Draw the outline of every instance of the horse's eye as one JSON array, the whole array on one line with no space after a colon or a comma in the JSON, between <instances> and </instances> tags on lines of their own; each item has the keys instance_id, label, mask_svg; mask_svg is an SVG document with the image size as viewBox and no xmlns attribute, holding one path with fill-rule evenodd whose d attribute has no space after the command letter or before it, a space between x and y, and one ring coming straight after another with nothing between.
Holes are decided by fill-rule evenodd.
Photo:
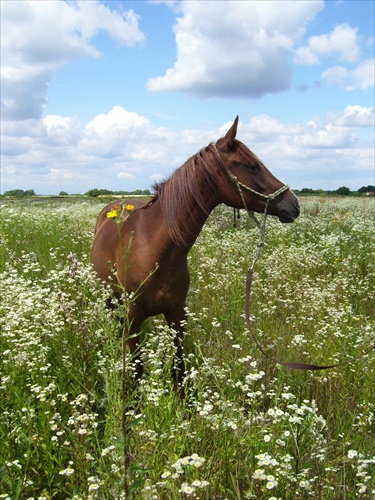
<instances>
[{"instance_id":1,"label":"horse's eye","mask_svg":"<svg viewBox=\"0 0 375 500\"><path fill-rule=\"evenodd\" d=\"M243 167L244 168L248 170L253 173L259 172L260 170L260 168L258 164L245 164L247 165L242 165Z\"/></svg>"},{"instance_id":2,"label":"horse's eye","mask_svg":"<svg viewBox=\"0 0 375 500\"><path fill-rule=\"evenodd\" d=\"M259 172L260 170L260 168L258 164L253 164L249 166L250 170L253 172Z\"/></svg>"},{"instance_id":3,"label":"horse's eye","mask_svg":"<svg viewBox=\"0 0 375 500\"><path fill-rule=\"evenodd\" d=\"M249 172L255 173L259 171L260 171L260 166L256 163L251 163L247 161L242 160L242 162L239 158L239 160L234 160L234 166L241 169L251 171Z\"/></svg>"}]
</instances>

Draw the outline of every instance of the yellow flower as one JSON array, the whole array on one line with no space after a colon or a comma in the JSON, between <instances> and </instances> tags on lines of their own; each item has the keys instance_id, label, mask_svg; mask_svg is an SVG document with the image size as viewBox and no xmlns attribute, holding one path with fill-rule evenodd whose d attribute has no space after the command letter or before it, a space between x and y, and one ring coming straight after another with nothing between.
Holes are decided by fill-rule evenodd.
<instances>
[{"instance_id":1,"label":"yellow flower","mask_svg":"<svg viewBox=\"0 0 375 500\"><path fill-rule=\"evenodd\" d=\"M134 205L132 204L126 204L125 207L125 209L129 212L133 211L134 209Z\"/></svg>"},{"instance_id":2,"label":"yellow flower","mask_svg":"<svg viewBox=\"0 0 375 500\"><path fill-rule=\"evenodd\" d=\"M108 212L107 211L106 217L112 219L117 218L118 216L118 208L116 205L113 209Z\"/></svg>"}]
</instances>

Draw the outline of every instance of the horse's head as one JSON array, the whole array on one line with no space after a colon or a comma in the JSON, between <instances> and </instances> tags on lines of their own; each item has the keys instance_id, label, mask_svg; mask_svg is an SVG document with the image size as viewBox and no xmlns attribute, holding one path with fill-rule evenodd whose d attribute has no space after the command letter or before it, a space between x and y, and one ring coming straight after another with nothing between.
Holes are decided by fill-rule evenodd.
<instances>
[{"instance_id":1,"label":"horse's head","mask_svg":"<svg viewBox=\"0 0 375 500\"><path fill-rule=\"evenodd\" d=\"M222 176L222 182L217 186L220 194L221 201L226 204L235 208L244 208L244 204L249 211L263 212L268 202L267 210L269 214L278 216L279 220L284 223L293 222L299 215L300 211L298 199L290 189L275 178L260 160L242 143L236 139L238 120L238 115L233 124L224 137L218 140L213 148L218 161L225 172Z\"/></svg>"}]
</instances>

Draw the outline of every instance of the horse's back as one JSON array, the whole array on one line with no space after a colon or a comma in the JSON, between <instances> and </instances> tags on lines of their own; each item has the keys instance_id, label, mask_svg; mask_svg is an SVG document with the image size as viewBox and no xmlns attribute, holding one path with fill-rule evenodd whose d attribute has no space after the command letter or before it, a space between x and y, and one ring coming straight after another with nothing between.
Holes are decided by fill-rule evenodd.
<instances>
[{"instance_id":1,"label":"horse's back","mask_svg":"<svg viewBox=\"0 0 375 500\"><path fill-rule=\"evenodd\" d=\"M139 209L145 206L149 203L149 200L143 201L139 199L126 199L124 200L115 200L111 202L102 208L97 218L95 229L95 235L102 224L107 218L107 214L113 210L117 209L120 214L121 211L121 207L126 207L126 205L132 205L134 210Z\"/></svg>"}]
</instances>

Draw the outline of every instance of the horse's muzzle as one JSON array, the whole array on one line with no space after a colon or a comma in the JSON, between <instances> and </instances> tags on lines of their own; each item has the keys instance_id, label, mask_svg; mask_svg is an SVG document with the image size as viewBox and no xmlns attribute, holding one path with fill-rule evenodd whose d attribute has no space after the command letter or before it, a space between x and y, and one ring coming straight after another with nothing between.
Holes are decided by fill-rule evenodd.
<instances>
[{"instance_id":1,"label":"horse's muzzle","mask_svg":"<svg viewBox=\"0 0 375 500\"><path fill-rule=\"evenodd\" d=\"M282 203L282 206L279 208L278 217L281 223L292 223L300 214L300 207L299 202L297 197L296 196L292 203Z\"/></svg>"}]
</instances>

